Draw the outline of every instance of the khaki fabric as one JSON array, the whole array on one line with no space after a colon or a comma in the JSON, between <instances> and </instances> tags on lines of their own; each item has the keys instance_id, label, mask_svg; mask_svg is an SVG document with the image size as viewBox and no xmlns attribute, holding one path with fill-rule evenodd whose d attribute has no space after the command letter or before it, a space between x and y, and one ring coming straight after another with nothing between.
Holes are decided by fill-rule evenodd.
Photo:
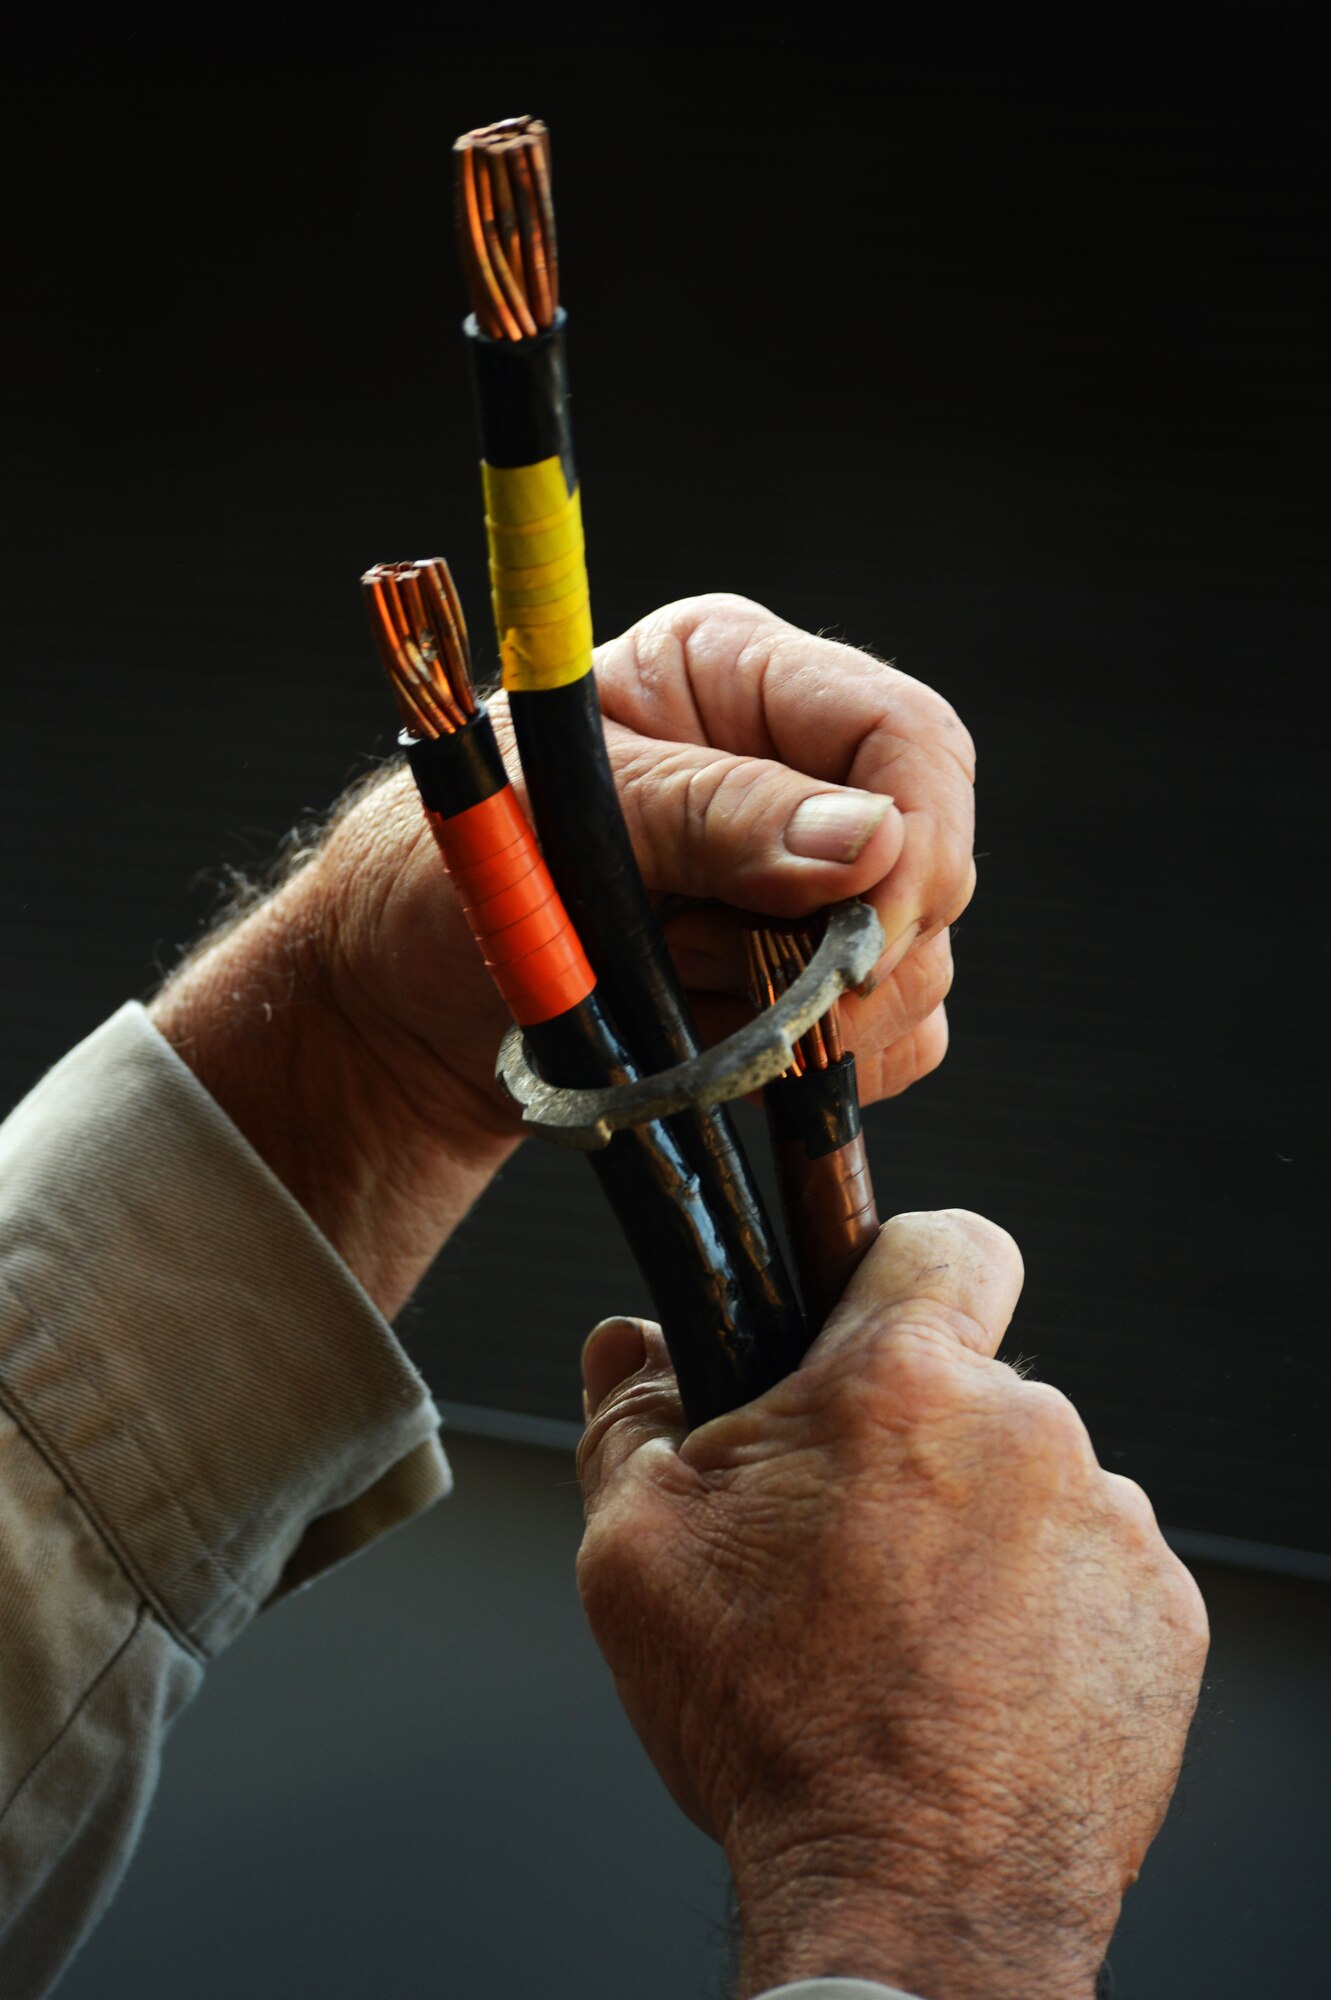
<instances>
[{"instance_id":1,"label":"khaki fabric","mask_svg":"<svg viewBox=\"0 0 1331 2000\"><path fill-rule=\"evenodd\" d=\"M0 1994L18 2000L44 1993L109 1898L136 1840L168 1724L199 1684L204 1664L275 1597L310 1580L447 1493L450 1478L428 1389L355 1279L137 1006L128 1006L63 1060L0 1127Z\"/></svg>"}]
</instances>

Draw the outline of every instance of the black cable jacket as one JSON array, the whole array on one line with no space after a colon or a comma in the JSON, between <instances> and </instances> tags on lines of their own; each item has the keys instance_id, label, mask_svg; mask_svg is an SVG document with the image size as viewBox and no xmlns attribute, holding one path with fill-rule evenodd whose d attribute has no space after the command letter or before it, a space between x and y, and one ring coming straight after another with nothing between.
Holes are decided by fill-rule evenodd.
<instances>
[{"instance_id":1,"label":"black cable jacket","mask_svg":"<svg viewBox=\"0 0 1331 2000\"><path fill-rule=\"evenodd\" d=\"M460 731L434 738L418 737L404 730L399 736L424 806L447 820L499 793L509 782L487 710L482 706Z\"/></svg>"},{"instance_id":2,"label":"black cable jacket","mask_svg":"<svg viewBox=\"0 0 1331 2000\"><path fill-rule=\"evenodd\" d=\"M748 1300L731 1267L698 1176L668 1125L655 1122L617 1133L606 1147L588 1156L651 1293L676 1374L689 1427L750 1400L786 1370L774 1367L753 1326ZM635 1073L594 992L573 1010L524 1031L528 1050L547 1081L580 1088L631 1079Z\"/></svg>"},{"instance_id":3,"label":"black cable jacket","mask_svg":"<svg viewBox=\"0 0 1331 2000\"><path fill-rule=\"evenodd\" d=\"M787 1074L764 1086L763 1099L774 1141L800 1141L809 1160L819 1159L850 1144L862 1131L854 1055L847 1052L825 1069L810 1068L798 1076Z\"/></svg>"},{"instance_id":4,"label":"black cable jacket","mask_svg":"<svg viewBox=\"0 0 1331 2000\"><path fill-rule=\"evenodd\" d=\"M567 410L569 396L564 351L566 315L560 308L550 329L519 341L497 340L482 333L474 314L464 322L484 460L494 467L527 466L560 455L568 492L572 492L578 482Z\"/></svg>"},{"instance_id":5,"label":"black cable jacket","mask_svg":"<svg viewBox=\"0 0 1331 2000\"><path fill-rule=\"evenodd\" d=\"M533 818L552 877L577 930L624 1043L646 1072L667 1068L699 1052L685 1000L641 880L610 771L595 680L590 673L560 688L510 693L510 706ZM809 1341L797 1294L732 1126L723 1111L679 1115L669 1123L674 1140L698 1174L771 1380L795 1368ZM523 465L560 455L572 491L573 459L568 414L561 313L550 332L519 342L491 340L472 318L465 323L485 459L491 465Z\"/></svg>"}]
</instances>

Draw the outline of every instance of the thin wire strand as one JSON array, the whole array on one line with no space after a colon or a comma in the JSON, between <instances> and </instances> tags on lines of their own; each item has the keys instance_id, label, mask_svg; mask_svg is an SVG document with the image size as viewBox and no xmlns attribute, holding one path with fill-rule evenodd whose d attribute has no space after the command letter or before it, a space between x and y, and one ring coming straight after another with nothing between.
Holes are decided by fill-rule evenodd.
<instances>
[{"instance_id":1,"label":"thin wire strand","mask_svg":"<svg viewBox=\"0 0 1331 2000\"><path fill-rule=\"evenodd\" d=\"M808 928L789 929L767 926L747 928L746 934L747 981L751 1003L757 1011L766 1008L783 995L810 963L816 943ZM793 1062L786 1075L803 1075L809 1069L823 1070L839 1060L844 1052L837 1002L797 1040L793 1052Z\"/></svg>"},{"instance_id":2,"label":"thin wire strand","mask_svg":"<svg viewBox=\"0 0 1331 2000\"><path fill-rule=\"evenodd\" d=\"M465 620L448 565L440 558L374 565L362 578L362 592L383 667L390 683L404 727L413 735L431 737L456 733L477 713Z\"/></svg>"},{"instance_id":3,"label":"thin wire strand","mask_svg":"<svg viewBox=\"0 0 1331 2000\"><path fill-rule=\"evenodd\" d=\"M454 145L456 225L471 305L483 332L495 339L521 340L552 326L558 307L558 254L551 186L549 136L543 121L521 116L463 134Z\"/></svg>"}]
</instances>

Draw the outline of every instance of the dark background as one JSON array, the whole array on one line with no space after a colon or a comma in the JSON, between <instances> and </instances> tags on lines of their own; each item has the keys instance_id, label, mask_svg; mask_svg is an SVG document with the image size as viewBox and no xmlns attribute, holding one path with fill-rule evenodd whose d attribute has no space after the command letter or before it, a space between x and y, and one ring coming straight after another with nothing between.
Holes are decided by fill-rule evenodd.
<instances>
[{"instance_id":1,"label":"dark background","mask_svg":"<svg viewBox=\"0 0 1331 2000\"><path fill-rule=\"evenodd\" d=\"M362 622L355 579L371 560L439 550L453 561L487 665L484 552L451 232L448 145L462 127L527 108L551 122L594 608L603 636L671 597L722 587L887 655L952 698L980 744L980 890L957 932L952 1054L940 1073L868 1119L881 1208L970 1205L1015 1231L1029 1275L1011 1343L1078 1401L1106 1463L1143 1481L1184 1548L1326 1577L1331 1534L1325 1462L1325 505L1327 265L1315 66L1276 26L1109 12L1091 27L990 31L949 16L930 35L884 16L885 52L871 53L830 17L767 15L746 35L678 18L531 37L520 11L488 40L386 19L340 50L328 34L168 64L144 34L128 49L52 51L10 72L0 616L1 1092L7 1102L128 995L144 995L215 904L219 867L259 864L288 826L391 747L393 720ZM1233 1796L1234 1818L1167 1832L1195 1872L1137 1947L1169 1995L1250 1991L1268 1928L1324 1964L1305 1864L1327 1844L1286 1745L1278 1794L1247 1718L1327 1683L1315 1588L1264 1581L1265 1597L1221 1592L1224 1673L1207 1713L1243 1737L1207 1799ZM529 1147L460 1232L403 1327L447 1405L572 1419L579 1338L603 1312L645 1302L579 1161ZM1244 1814L1269 1870L1245 1906ZM1219 1943L1195 1988L1183 1972L1199 1925Z\"/></svg>"},{"instance_id":2,"label":"dark background","mask_svg":"<svg viewBox=\"0 0 1331 2000\"><path fill-rule=\"evenodd\" d=\"M487 657L483 545L450 225L450 137L504 108L537 106L553 126L578 437L598 630L608 635L670 597L725 587L886 654L951 697L980 744L980 892L957 933L952 1055L942 1073L870 1120L881 1207L973 1205L1015 1230L1030 1274L1013 1341L1077 1399L1108 1462L1145 1480L1169 1524L1313 1551L1331 1546L1321 1444L1326 1404L1321 1090L1325 976L1322 690L1326 270L1316 123L1302 111L1300 53L1205 26L1126 16L1093 39L908 43L873 71L814 23L758 37L665 38L635 55L573 32L561 59L495 40L401 35L357 64L284 54L257 65L35 67L11 83L8 130L23 199L10 229L3 499L3 1091L7 1100L125 996L143 992L212 907L218 864L259 862L288 824L391 746L391 721L354 590L368 561L437 548L453 560ZM467 1227L407 1326L444 1398L573 1417L574 1342L606 1308L642 1302L578 1162L532 1152ZM519 1201L534 1235L519 1269L506 1250Z\"/></svg>"}]
</instances>

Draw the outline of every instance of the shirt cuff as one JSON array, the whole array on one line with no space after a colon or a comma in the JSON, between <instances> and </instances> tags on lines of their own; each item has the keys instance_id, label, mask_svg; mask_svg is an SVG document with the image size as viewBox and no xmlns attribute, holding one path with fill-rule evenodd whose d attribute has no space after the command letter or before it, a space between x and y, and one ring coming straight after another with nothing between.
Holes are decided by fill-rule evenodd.
<instances>
[{"instance_id":1,"label":"shirt cuff","mask_svg":"<svg viewBox=\"0 0 1331 2000\"><path fill-rule=\"evenodd\" d=\"M268 1599L320 1573L447 1492L451 1481L437 1435L439 1419L425 1384L354 1277L137 1004L129 1004L56 1066L0 1128L0 1390L158 1615L193 1650L207 1657L229 1642Z\"/></svg>"},{"instance_id":2,"label":"shirt cuff","mask_svg":"<svg viewBox=\"0 0 1331 2000\"><path fill-rule=\"evenodd\" d=\"M920 2000L920 1996L911 1995L898 1988L852 1978L828 1977L788 1983L755 1996L755 2000Z\"/></svg>"}]
</instances>

